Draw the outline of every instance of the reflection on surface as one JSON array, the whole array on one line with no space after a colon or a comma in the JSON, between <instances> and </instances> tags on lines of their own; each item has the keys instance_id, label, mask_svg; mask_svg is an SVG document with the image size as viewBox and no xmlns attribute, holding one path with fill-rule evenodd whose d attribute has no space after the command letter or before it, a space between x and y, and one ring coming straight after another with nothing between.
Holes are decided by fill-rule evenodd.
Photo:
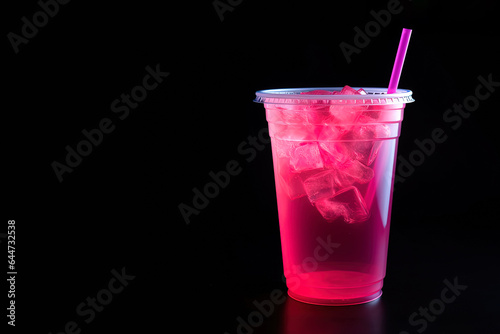
<instances>
[{"instance_id":1,"label":"reflection on surface","mask_svg":"<svg viewBox=\"0 0 500 334\"><path fill-rule=\"evenodd\" d=\"M383 299L378 299L372 302L364 304L349 306L320 306L307 304L296 301L289 297L285 302L281 320L281 334L299 334L312 333L316 334L355 333L377 334L381 333L385 333L385 316Z\"/></svg>"}]
</instances>

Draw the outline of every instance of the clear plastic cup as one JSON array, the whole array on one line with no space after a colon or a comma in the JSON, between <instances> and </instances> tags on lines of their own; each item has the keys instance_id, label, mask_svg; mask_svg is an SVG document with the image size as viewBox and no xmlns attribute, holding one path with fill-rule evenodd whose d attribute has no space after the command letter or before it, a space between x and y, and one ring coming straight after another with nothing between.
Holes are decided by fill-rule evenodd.
<instances>
[{"instance_id":1,"label":"clear plastic cup","mask_svg":"<svg viewBox=\"0 0 500 334\"><path fill-rule=\"evenodd\" d=\"M364 88L363 95L340 95L341 87L276 89L257 91L255 102L264 103L271 138L284 271L289 295L298 301L321 305L350 305L368 302L380 297L386 266L392 197L398 139L406 103L413 102L411 90L398 89L395 94L387 94L385 88Z\"/></svg>"}]
</instances>

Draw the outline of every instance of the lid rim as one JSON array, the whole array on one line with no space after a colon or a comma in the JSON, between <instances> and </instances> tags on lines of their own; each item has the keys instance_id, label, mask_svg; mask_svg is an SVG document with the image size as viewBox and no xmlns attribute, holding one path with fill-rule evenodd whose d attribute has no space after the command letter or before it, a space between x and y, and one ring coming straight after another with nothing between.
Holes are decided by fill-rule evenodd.
<instances>
[{"instance_id":1,"label":"lid rim","mask_svg":"<svg viewBox=\"0 0 500 334\"><path fill-rule=\"evenodd\" d=\"M413 91L405 89L397 89L395 93L387 94L387 88L371 87L351 87L356 90L362 88L369 94L361 95L319 95L301 94L299 93L316 90L339 91L344 87L309 87L305 88L268 89L257 91L254 102L260 103L283 104L295 104L294 100L302 100L307 103L311 100L323 100L325 104L334 103L340 103L344 104L350 101L357 103L377 104L408 103L415 102L412 97Z\"/></svg>"}]
</instances>

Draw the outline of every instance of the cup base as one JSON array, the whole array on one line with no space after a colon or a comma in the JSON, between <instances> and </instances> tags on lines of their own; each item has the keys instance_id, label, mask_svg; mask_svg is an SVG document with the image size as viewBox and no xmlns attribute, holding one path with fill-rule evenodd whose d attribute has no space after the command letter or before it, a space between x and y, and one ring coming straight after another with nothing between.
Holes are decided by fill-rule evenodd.
<instances>
[{"instance_id":1,"label":"cup base","mask_svg":"<svg viewBox=\"0 0 500 334\"><path fill-rule=\"evenodd\" d=\"M382 294L382 290L380 290L375 293L371 295L362 297L346 299L328 299L318 298L303 296L296 294L288 289L288 295L295 300L305 303L309 304L327 306L344 306L361 304L370 302L380 298Z\"/></svg>"},{"instance_id":2,"label":"cup base","mask_svg":"<svg viewBox=\"0 0 500 334\"><path fill-rule=\"evenodd\" d=\"M300 284L294 284L295 280L288 286L288 293L292 298L302 302L319 305L352 305L364 303L377 299L382 293L383 279L373 281L373 277L365 273L357 271L341 270L330 270L328 271L321 271L299 274L297 278L301 278Z\"/></svg>"}]
</instances>

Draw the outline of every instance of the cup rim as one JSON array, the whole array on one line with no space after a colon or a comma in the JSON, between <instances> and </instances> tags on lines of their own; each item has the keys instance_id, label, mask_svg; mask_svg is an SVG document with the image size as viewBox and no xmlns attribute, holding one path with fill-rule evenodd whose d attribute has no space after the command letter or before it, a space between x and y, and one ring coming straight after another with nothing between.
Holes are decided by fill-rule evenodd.
<instances>
[{"instance_id":1,"label":"cup rim","mask_svg":"<svg viewBox=\"0 0 500 334\"><path fill-rule=\"evenodd\" d=\"M338 103L366 103L371 104L375 103L379 104L408 103L414 102L412 95L412 91L407 89L397 89L395 93L387 94L387 88L373 87L351 87L356 90L362 88L368 93L365 95L327 95L317 94L319 95L302 94L300 93L316 90L337 91L341 91L343 87L309 87L305 88L295 88L273 89L268 89L256 91L256 97L253 102L261 103L284 104L295 104L300 102L307 103L311 100L322 100L325 104Z\"/></svg>"}]
</instances>

